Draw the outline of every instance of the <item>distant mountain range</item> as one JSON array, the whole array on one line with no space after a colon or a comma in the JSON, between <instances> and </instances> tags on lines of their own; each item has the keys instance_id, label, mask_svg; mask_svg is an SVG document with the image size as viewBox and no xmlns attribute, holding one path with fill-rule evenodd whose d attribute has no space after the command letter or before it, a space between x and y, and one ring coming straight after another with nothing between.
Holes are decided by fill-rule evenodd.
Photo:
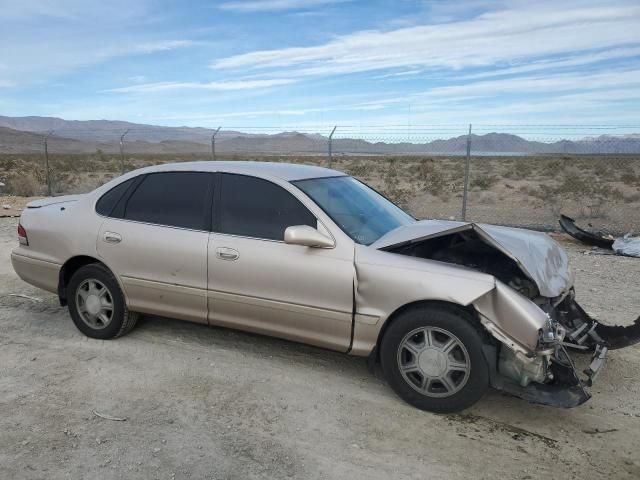
<instances>
[{"instance_id":1,"label":"distant mountain range","mask_svg":"<svg viewBox=\"0 0 640 480\"><path fill-rule=\"evenodd\" d=\"M126 131L126 153L209 153L212 130L206 128L157 126L119 121L96 120L86 121L70 121L52 117L12 117L0 116L0 153L29 153L42 152L44 136L53 131L48 140L49 151L59 153L92 153L99 149L107 153L118 152L120 136ZM540 154L563 153L573 154L640 153L640 135L586 137L580 140L559 140L551 143L530 141L516 135L504 133L490 133L483 135L471 135L472 153L477 154ZM327 152L327 136L295 132L285 132L273 134L256 134L227 130L221 130L216 137L216 151L221 153L322 154ZM337 154L366 154L373 155L388 154L463 154L466 150L467 135L435 140L422 143L402 142L372 142L355 138L333 138L333 151ZM381 137L393 137L382 133Z\"/></svg>"}]
</instances>

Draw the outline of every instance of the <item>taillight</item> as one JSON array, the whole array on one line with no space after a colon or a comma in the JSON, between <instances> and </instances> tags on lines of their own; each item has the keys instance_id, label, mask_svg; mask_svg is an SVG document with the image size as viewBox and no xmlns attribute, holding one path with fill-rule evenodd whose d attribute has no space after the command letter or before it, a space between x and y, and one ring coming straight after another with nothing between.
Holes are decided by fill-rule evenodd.
<instances>
[{"instance_id":1,"label":"taillight","mask_svg":"<svg viewBox=\"0 0 640 480\"><path fill-rule=\"evenodd\" d=\"M20 244L28 246L28 242L27 233L23 226L20 224L18 224L17 230L19 242Z\"/></svg>"}]
</instances>

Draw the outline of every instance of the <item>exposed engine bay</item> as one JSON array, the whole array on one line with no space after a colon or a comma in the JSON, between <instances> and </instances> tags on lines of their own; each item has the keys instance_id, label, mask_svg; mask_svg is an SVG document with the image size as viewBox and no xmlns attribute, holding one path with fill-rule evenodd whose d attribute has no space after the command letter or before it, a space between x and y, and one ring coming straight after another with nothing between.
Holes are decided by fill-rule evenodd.
<instances>
[{"instance_id":1,"label":"exposed engine bay","mask_svg":"<svg viewBox=\"0 0 640 480\"><path fill-rule=\"evenodd\" d=\"M640 342L640 316L631 326L607 326L590 317L575 300L575 293L571 285L559 295L551 298L540 294L541 286L525 270L520 262L480 227L458 229L438 233L430 237L394 245L385 249L395 253L459 265L489 274L536 304L548 317L547 325L539 331L538 345L534 352L525 353L508 347L497 335L493 335L501 341L486 346L485 355L489 363L494 362L492 386L533 402L565 407L572 407L583 403L591 397L588 390L604 363L606 354L609 349L623 348ZM588 367L579 372L569 352L591 354L592 358Z\"/></svg>"}]
</instances>

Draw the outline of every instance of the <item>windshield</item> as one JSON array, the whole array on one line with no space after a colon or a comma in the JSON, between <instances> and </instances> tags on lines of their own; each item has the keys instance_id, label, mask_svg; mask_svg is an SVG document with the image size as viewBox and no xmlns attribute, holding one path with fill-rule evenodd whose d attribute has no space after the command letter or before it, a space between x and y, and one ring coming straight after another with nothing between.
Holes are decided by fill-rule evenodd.
<instances>
[{"instance_id":1,"label":"windshield","mask_svg":"<svg viewBox=\"0 0 640 480\"><path fill-rule=\"evenodd\" d=\"M351 177L343 176L295 181L293 183L318 204L335 223L357 243L368 245L374 242L388 232L400 226L409 224L415 221L412 217L378 193L363 183Z\"/></svg>"}]
</instances>

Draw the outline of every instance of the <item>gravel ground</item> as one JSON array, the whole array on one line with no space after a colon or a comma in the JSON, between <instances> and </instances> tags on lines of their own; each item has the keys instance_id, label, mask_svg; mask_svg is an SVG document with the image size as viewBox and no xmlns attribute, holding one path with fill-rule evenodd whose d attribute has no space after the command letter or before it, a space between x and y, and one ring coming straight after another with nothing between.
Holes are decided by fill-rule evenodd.
<instances>
[{"instance_id":1,"label":"gravel ground","mask_svg":"<svg viewBox=\"0 0 640 480\"><path fill-rule=\"evenodd\" d=\"M289 342L166 319L145 317L130 335L112 342L87 339L75 329L65 309L58 306L55 296L26 285L14 275L8 256L13 245L16 219L0 219L0 462L3 478L61 479L66 478L142 479L285 478L429 478L433 479L504 478L640 478L640 375L640 346L610 353L607 365L593 390L593 400L571 411L533 405L492 391L477 405L460 415L439 415L419 411L401 402L383 382L368 373L364 360ZM640 312L640 260L584 252L586 248L563 239L576 273L578 295L587 310L605 320L629 322ZM93 415L93 411L127 419L113 422ZM35 300L8 295L12 293L31 295Z\"/></svg>"}]
</instances>

